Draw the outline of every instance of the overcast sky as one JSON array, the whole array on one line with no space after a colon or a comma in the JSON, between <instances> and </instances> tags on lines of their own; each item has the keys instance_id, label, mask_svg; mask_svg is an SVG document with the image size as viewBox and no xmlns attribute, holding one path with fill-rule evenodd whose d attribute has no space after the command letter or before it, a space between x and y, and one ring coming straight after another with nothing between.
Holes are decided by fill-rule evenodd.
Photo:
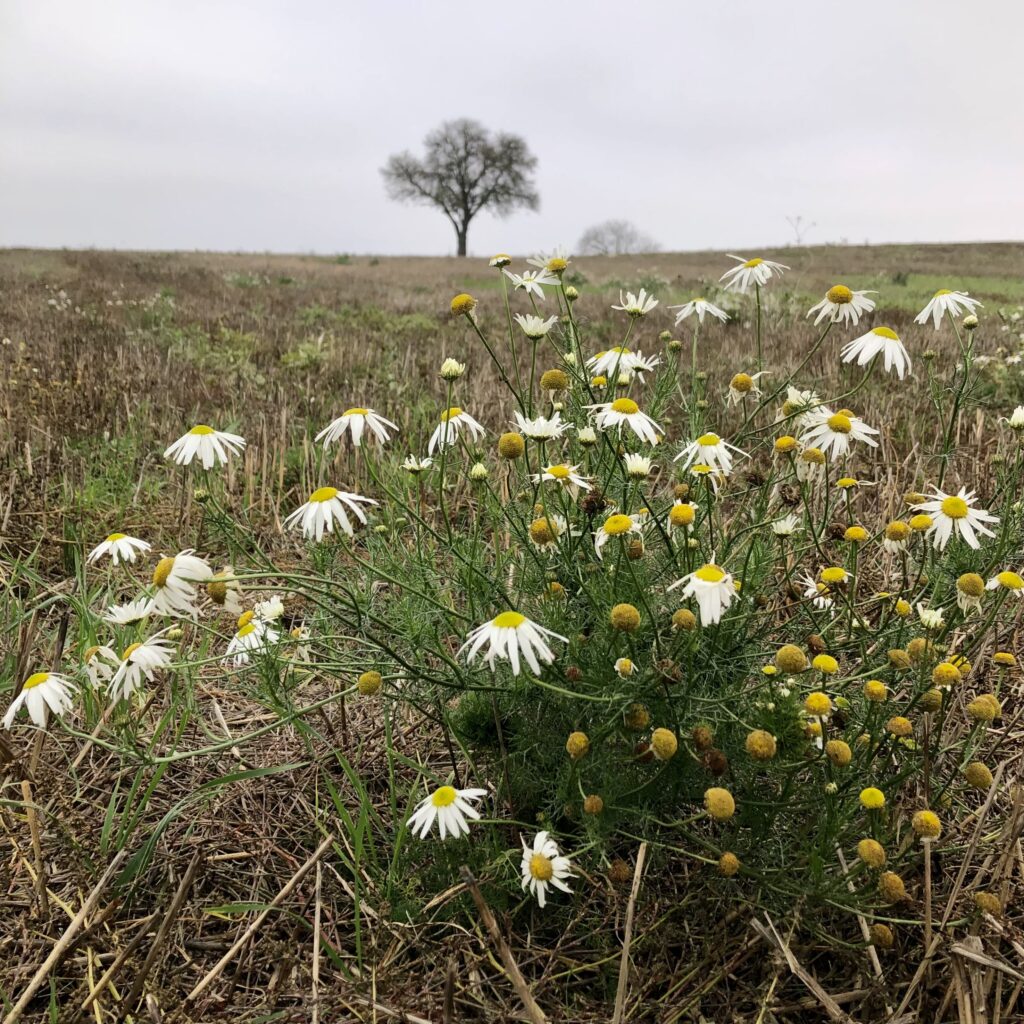
<instances>
[{"instance_id":1,"label":"overcast sky","mask_svg":"<svg viewBox=\"0 0 1024 1024\"><path fill-rule=\"evenodd\" d=\"M454 251L454 234L441 213L388 201L378 172L391 152L412 148L440 121L464 115L524 136L539 160L540 213L520 211L504 221L481 215L469 231L471 254L573 246L586 226L610 217L627 218L667 249L747 249L794 240L787 216L815 223L806 242L989 240L1024 238L1023 3L1019 0L776 0L651 0L526 3L467 0L0 0L0 245L447 254Z\"/></svg>"}]
</instances>

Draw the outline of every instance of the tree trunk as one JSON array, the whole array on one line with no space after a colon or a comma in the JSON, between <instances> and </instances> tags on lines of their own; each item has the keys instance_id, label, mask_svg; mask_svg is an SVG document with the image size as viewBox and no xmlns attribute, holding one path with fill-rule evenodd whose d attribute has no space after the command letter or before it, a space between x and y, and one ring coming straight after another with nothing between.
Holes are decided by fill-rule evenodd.
<instances>
[{"instance_id":1,"label":"tree trunk","mask_svg":"<svg viewBox=\"0 0 1024 1024\"><path fill-rule=\"evenodd\" d=\"M464 258L467 254L467 245L468 223L466 223L456 229L457 235L457 255Z\"/></svg>"}]
</instances>

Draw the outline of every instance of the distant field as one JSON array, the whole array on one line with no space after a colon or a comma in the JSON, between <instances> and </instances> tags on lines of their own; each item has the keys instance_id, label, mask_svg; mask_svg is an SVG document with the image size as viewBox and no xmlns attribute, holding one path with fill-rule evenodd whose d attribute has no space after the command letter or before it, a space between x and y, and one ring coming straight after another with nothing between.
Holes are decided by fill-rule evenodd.
<instances>
[{"instance_id":1,"label":"distant field","mask_svg":"<svg viewBox=\"0 0 1024 1024\"><path fill-rule=\"evenodd\" d=\"M100 529L108 501L127 499L158 522L174 513L174 500L142 470L190 421L209 419L226 429L245 424L250 441L242 482L271 526L313 475L307 440L336 412L353 404L374 405L400 421L409 448L424 444L435 410L421 386L449 354L469 361L476 412L491 427L509 414L490 365L463 322L450 319L450 296L466 290L480 297L479 316L499 328L504 315L500 278L484 259L7 250L0 253L0 331L4 376L0 396L7 426L0 441L0 469L10 482L3 522L20 545L37 545L40 521L45 561L55 563L67 533ZM912 355L932 344L932 332L911 324L911 317L940 286L966 289L986 303L981 349L991 354L1017 336L999 317L1024 304L1024 243L787 248L761 253L789 265L790 273L766 292L766 356L787 359L809 349L816 334L803 312L837 281L878 291L874 323L889 323L905 334ZM662 301L633 341L645 351L659 350L658 332L674 328L668 305L705 293L740 315L729 325L708 324L701 335L702 367L728 375L750 366L748 318L752 308L717 290L718 277L733 263L721 252L574 259L569 276L582 290L577 312L608 345L617 329L610 308L621 288L648 288ZM838 372L833 348L808 366L808 383L827 383ZM871 391L863 397L869 415L883 414L892 392ZM73 497L73 523L53 516ZM517 295L512 309L531 308Z\"/></svg>"}]
</instances>

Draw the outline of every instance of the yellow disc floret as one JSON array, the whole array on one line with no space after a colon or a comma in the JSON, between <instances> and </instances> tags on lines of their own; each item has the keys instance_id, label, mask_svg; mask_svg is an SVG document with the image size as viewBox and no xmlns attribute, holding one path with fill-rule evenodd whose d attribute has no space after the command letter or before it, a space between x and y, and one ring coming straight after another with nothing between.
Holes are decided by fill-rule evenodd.
<instances>
[{"instance_id":1,"label":"yellow disc floret","mask_svg":"<svg viewBox=\"0 0 1024 1024\"><path fill-rule=\"evenodd\" d=\"M457 798L457 792L452 786L446 785L441 787L432 794L431 799L432 805L439 808L451 806Z\"/></svg>"},{"instance_id":2,"label":"yellow disc floret","mask_svg":"<svg viewBox=\"0 0 1024 1024\"><path fill-rule=\"evenodd\" d=\"M714 820L728 820L735 814L735 802L733 796L727 789L719 787L711 787L704 794L704 806Z\"/></svg>"},{"instance_id":3,"label":"yellow disc floret","mask_svg":"<svg viewBox=\"0 0 1024 1024\"><path fill-rule=\"evenodd\" d=\"M636 402L628 398L619 398L611 403L611 410L622 415L633 415L640 411Z\"/></svg>"},{"instance_id":4,"label":"yellow disc floret","mask_svg":"<svg viewBox=\"0 0 1024 1024\"><path fill-rule=\"evenodd\" d=\"M941 505L941 510L943 514L949 518L958 520L967 517L969 508L965 500L958 496L949 496L942 500Z\"/></svg>"}]
</instances>

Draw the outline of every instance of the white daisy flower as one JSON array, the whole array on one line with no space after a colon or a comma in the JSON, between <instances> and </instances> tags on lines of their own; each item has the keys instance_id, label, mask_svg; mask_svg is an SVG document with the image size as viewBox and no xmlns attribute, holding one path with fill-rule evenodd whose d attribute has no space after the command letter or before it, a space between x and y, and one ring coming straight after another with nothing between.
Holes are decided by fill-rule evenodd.
<instances>
[{"instance_id":1,"label":"white daisy flower","mask_svg":"<svg viewBox=\"0 0 1024 1024\"><path fill-rule=\"evenodd\" d=\"M740 404L747 396L759 397L762 393L757 384L758 379L771 371L761 371L753 374L741 373L735 374L731 379L727 397L727 404L731 405Z\"/></svg>"},{"instance_id":2,"label":"white daisy flower","mask_svg":"<svg viewBox=\"0 0 1024 1024\"><path fill-rule=\"evenodd\" d=\"M911 361L906 349L898 335L890 328L882 326L874 328L866 334L847 343L841 350L842 361L848 363L856 359L857 365L864 366L881 353L884 358L884 368L887 373L894 367L900 380L911 370Z\"/></svg>"},{"instance_id":3,"label":"white daisy flower","mask_svg":"<svg viewBox=\"0 0 1024 1024\"><path fill-rule=\"evenodd\" d=\"M824 298L807 312L807 318L817 312L814 326L820 324L822 320L828 318L830 322L856 325L861 315L875 309L875 301L866 297L870 294L877 294L873 291L854 291L843 285L835 285L829 289Z\"/></svg>"},{"instance_id":4,"label":"white daisy flower","mask_svg":"<svg viewBox=\"0 0 1024 1024\"><path fill-rule=\"evenodd\" d=\"M901 555L908 551L912 531L908 525L900 521L895 521L888 524L883 533L882 544L883 550L890 554Z\"/></svg>"},{"instance_id":5,"label":"white daisy flower","mask_svg":"<svg viewBox=\"0 0 1024 1024\"><path fill-rule=\"evenodd\" d=\"M700 508L694 503L676 499L669 510L666 525L670 532L678 529L687 528L693 525Z\"/></svg>"},{"instance_id":6,"label":"white daisy flower","mask_svg":"<svg viewBox=\"0 0 1024 1024\"><path fill-rule=\"evenodd\" d=\"M792 536L801 529L801 520L793 513L779 519L775 520L771 523L771 528L774 535L782 538Z\"/></svg>"},{"instance_id":7,"label":"white daisy flower","mask_svg":"<svg viewBox=\"0 0 1024 1024\"><path fill-rule=\"evenodd\" d=\"M813 483L821 479L825 474L826 458L825 453L819 448L811 446L802 450L796 461L796 469L798 481Z\"/></svg>"},{"instance_id":8,"label":"white daisy flower","mask_svg":"<svg viewBox=\"0 0 1024 1024\"><path fill-rule=\"evenodd\" d=\"M206 585L206 591L213 604L221 608L228 614L236 617L242 613L241 590L238 580L234 576L233 567L229 565L224 567L210 578Z\"/></svg>"},{"instance_id":9,"label":"white daisy flower","mask_svg":"<svg viewBox=\"0 0 1024 1024\"><path fill-rule=\"evenodd\" d=\"M153 682L156 671L168 668L172 659L173 649L168 640L164 639L162 631L143 642L131 644L122 654L119 665L108 683L108 693L112 701L116 702L127 698L141 687L143 678L149 682Z\"/></svg>"},{"instance_id":10,"label":"white daisy flower","mask_svg":"<svg viewBox=\"0 0 1024 1024\"><path fill-rule=\"evenodd\" d=\"M994 590L1000 587L1007 590L1019 599L1024 597L1024 577L1014 571L1004 570L988 580L985 589Z\"/></svg>"},{"instance_id":11,"label":"white daisy flower","mask_svg":"<svg viewBox=\"0 0 1024 1024\"><path fill-rule=\"evenodd\" d=\"M1012 430L1016 431L1020 431L1024 430L1024 405L1015 407L1011 415L1006 421Z\"/></svg>"},{"instance_id":12,"label":"white daisy flower","mask_svg":"<svg viewBox=\"0 0 1024 1024\"><path fill-rule=\"evenodd\" d=\"M549 253L539 253L525 261L530 265L559 276L566 270L571 261L570 255L564 247L558 246Z\"/></svg>"},{"instance_id":13,"label":"white daisy flower","mask_svg":"<svg viewBox=\"0 0 1024 1024\"><path fill-rule=\"evenodd\" d=\"M508 660L514 675L520 674L520 655L536 676L541 673L541 662L551 664L555 658L544 637L551 637L567 643L568 639L533 622L517 611L506 611L472 630L458 654L469 649L466 658L467 663L471 663L486 642L490 644L485 659L493 672L495 659Z\"/></svg>"},{"instance_id":14,"label":"white daisy flower","mask_svg":"<svg viewBox=\"0 0 1024 1024\"><path fill-rule=\"evenodd\" d=\"M50 712L59 717L65 714L72 706L72 694L78 689L73 682L60 674L47 672L38 672L30 676L25 680L19 693L12 702L2 721L3 727L9 730L19 710L25 706L31 721L40 728L45 728Z\"/></svg>"},{"instance_id":15,"label":"white daisy flower","mask_svg":"<svg viewBox=\"0 0 1024 1024\"><path fill-rule=\"evenodd\" d=\"M694 597L699 607L701 626L719 624L723 614L737 597L733 576L712 561L706 564L667 587L669 592L681 586L683 598Z\"/></svg>"},{"instance_id":16,"label":"white daisy flower","mask_svg":"<svg viewBox=\"0 0 1024 1024\"><path fill-rule=\"evenodd\" d=\"M925 307L915 318L915 323L924 324L931 318L936 330L940 329L942 320L947 312L954 318L965 310L969 313L974 313L976 308L983 305L977 300L970 298L968 293L944 289L939 289Z\"/></svg>"},{"instance_id":17,"label":"white daisy flower","mask_svg":"<svg viewBox=\"0 0 1024 1024\"><path fill-rule=\"evenodd\" d=\"M775 421L792 420L793 425L792 429L798 431L805 423L807 415L821 405L821 398L812 390L804 390L791 386L787 386L787 396Z\"/></svg>"},{"instance_id":18,"label":"white daisy flower","mask_svg":"<svg viewBox=\"0 0 1024 1024\"><path fill-rule=\"evenodd\" d=\"M361 495L342 491L326 485L311 493L309 500L286 518L283 525L287 528L301 528L306 538L320 543L325 532L333 533L335 522L348 537L354 537L354 529L347 512L352 513L365 526L368 518L359 503L377 505L377 501Z\"/></svg>"},{"instance_id":19,"label":"white daisy flower","mask_svg":"<svg viewBox=\"0 0 1024 1024\"><path fill-rule=\"evenodd\" d=\"M212 570L206 561L194 555L191 548L173 556L163 556L158 563L152 577L155 593L149 605L149 613L155 615L184 616L195 619L198 611L196 604L197 594L195 583L205 583L212 575Z\"/></svg>"},{"instance_id":20,"label":"white daisy flower","mask_svg":"<svg viewBox=\"0 0 1024 1024\"><path fill-rule=\"evenodd\" d=\"M537 832L531 847L522 839L523 848L521 866L522 888L529 891L537 900L541 909L545 906L548 887L552 886L566 893L572 892L564 880L572 877L572 867L569 857L561 855L555 841L551 839L547 831Z\"/></svg>"},{"instance_id":21,"label":"white daisy flower","mask_svg":"<svg viewBox=\"0 0 1024 1024\"><path fill-rule=\"evenodd\" d=\"M133 601L128 602L123 605L111 605L103 617L103 621L119 626L134 625L146 619L150 614L150 599L144 596Z\"/></svg>"},{"instance_id":22,"label":"white daisy flower","mask_svg":"<svg viewBox=\"0 0 1024 1024\"><path fill-rule=\"evenodd\" d=\"M805 428L799 440L805 445L818 448L827 455L831 452L833 461L839 461L849 454L851 441L861 442L875 448L879 444L870 435L878 435L879 431L866 425L860 418L846 409L834 413L827 407L823 406L806 415Z\"/></svg>"},{"instance_id":23,"label":"white daisy flower","mask_svg":"<svg viewBox=\"0 0 1024 1024\"><path fill-rule=\"evenodd\" d=\"M741 458L749 458L748 454L724 440L718 434L707 432L686 445L673 460L675 461L684 460L683 466L684 470L694 464L708 466L713 472L728 475L732 470L734 455Z\"/></svg>"},{"instance_id":24,"label":"white daisy flower","mask_svg":"<svg viewBox=\"0 0 1024 1024\"><path fill-rule=\"evenodd\" d=\"M464 374L466 370L466 364L460 362L452 357L448 357L443 361L439 371L439 375L443 380L452 381L461 378Z\"/></svg>"},{"instance_id":25,"label":"white daisy flower","mask_svg":"<svg viewBox=\"0 0 1024 1024\"><path fill-rule=\"evenodd\" d=\"M620 513L614 513L606 518L602 524L595 532L595 552L599 559L603 558L602 549L612 537L625 537L632 534L642 535L642 526L637 515L628 515Z\"/></svg>"},{"instance_id":26,"label":"white daisy flower","mask_svg":"<svg viewBox=\"0 0 1024 1024\"><path fill-rule=\"evenodd\" d=\"M418 804L405 825L420 839L426 839L436 821L441 841L449 835L456 837L469 834L469 819L477 820L482 815L472 804L487 796L487 789L471 788L458 790L447 784L437 789Z\"/></svg>"},{"instance_id":27,"label":"white daisy flower","mask_svg":"<svg viewBox=\"0 0 1024 1024\"><path fill-rule=\"evenodd\" d=\"M783 271L788 270L788 266L758 257L746 260L739 256L728 254L730 258L736 260L738 265L725 272L719 280L725 282L725 289L746 293L753 283L759 286L766 285L774 275L781 277Z\"/></svg>"},{"instance_id":28,"label":"white daisy flower","mask_svg":"<svg viewBox=\"0 0 1024 1024\"><path fill-rule=\"evenodd\" d=\"M636 671L635 666L632 660L624 657L619 657L614 664L614 668L617 674L622 678L627 678L633 675Z\"/></svg>"},{"instance_id":29,"label":"white daisy flower","mask_svg":"<svg viewBox=\"0 0 1024 1024\"><path fill-rule=\"evenodd\" d=\"M620 305L611 305L611 308L626 312L630 317L637 318L643 317L654 309L659 304L659 300L648 294L642 287L637 295L632 292L626 292L625 298L620 290Z\"/></svg>"},{"instance_id":30,"label":"white daisy flower","mask_svg":"<svg viewBox=\"0 0 1024 1024\"><path fill-rule=\"evenodd\" d=\"M225 664L232 664L238 669L250 664L251 656L264 653L272 644L276 644L280 636L279 632L260 619L254 616L247 621L241 622L235 634L228 644L223 662Z\"/></svg>"},{"instance_id":31,"label":"white daisy flower","mask_svg":"<svg viewBox=\"0 0 1024 1024\"><path fill-rule=\"evenodd\" d=\"M534 294L542 301L545 297L543 286L556 286L559 280L545 269L537 271L525 271L520 275L505 269L503 272L513 284L514 290L523 290L529 294Z\"/></svg>"},{"instance_id":32,"label":"white daisy flower","mask_svg":"<svg viewBox=\"0 0 1024 1024\"><path fill-rule=\"evenodd\" d=\"M352 444L356 447L361 447L363 434L367 429L383 446L390 438L389 430L397 432L398 426L369 408L355 407L347 410L316 435L315 442L323 440L325 448L336 441L340 441L346 432L350 432Z\"/></svg>"},{"instance_id":33,"label":"white daisy flower","mask_svg":"<svg viewBox=\"0 0 1024 1024\"><path fill-rule=\"evenodd\" d=\"M531 523L528 532L531 543L539 550L544 551L557 547L558 539L570 528L567 521L562 515L544 512Z\"/></svg>"},{"instance_id":34,"label":"white daisy flower","mask_svg":"<svg viewBox=\"0 0 1024 1024\"><path fill-rule=\"evenodd\" d=\"M592 487L589 479L578 474L579 465L553 464L542 468L540 473L533 475L531 479L534 483L553 482L566 488L575 496L579 490L589 491Z\"/></svg>"},{"instance_id":35,"label":"white daisy flower","mask_svg":"<svg viewBox=\"0 0 1024 1024\"><path fill-rule=\"evenodd\" d=\"M116 565L120 562L135 562L136 552L144 553L150 550L151 546L148 542L122 533L115 532L109 535L89 552L87 556L87 562L91 563L97 561L108 553L111 558L111 564Z\"/></svg>"},{"instance_id":36,"label":"white daisy flower","mask_svg":"<svg viewBox=\"0 0 1024 1024\"><path fill-rule=\"evenodd\" d=\"M503 268L509 265L512 261L510 255L503 253L498 253L489 260L489 267L494 268Z\"/></svg>"},{"instance_id":37,"label":"white daisy flower","mask_svg":"<svg viewBox=\"0 0 1024 1024\"><path fill-rule=\"evenodd\" d=\"M284 604L282 598L275 594L264 600L254 603L253 612L254 617L265 623L267 623L279 620L284 614Z\"/></svg>"},{"instance_id":38,"label":"white daisy flower","mask_svg":"<svg viewBox=\"0 0 1024 1024\"><path fill-rule=\"evenodd\" d=\"M697 297L683 304L667 307L678 311L675 320L675 325L678 326L692 315L696 315L699 323L703 324L705 315L709 314L724 322L728 321L729 317L727 313L707 300L701 297Z\"/></svg>"},{"instance_id":39,"label":"white daisy flower","mask_svg":"<svg viewBox=\"0 0 1024 1024\"><path fill-rule=\"evenodd\" d=\"M534 341L544 338L559 321L558 315L554 315L545 320L538 316L531 314L516 314L514 318L528 338Z\"/></svg>"},{"instance_id":40,"label":"white daisy flower","mask_svg":"<svg viewBox=\"0 0 1024 1024\"><path fill-rule=\"evenodd\" d=\"M169 446L164 452L164 457L169 458L179 465L188 465L198 457L203 469L208 471L216 464L225 465L231 455L239 455L246 445L246 441L241 436L216 430L204 424L200 424L193 427L184 435Z\"/></svg>"},{"instance_id":41,"label":"white daisy flower","mask_svg":"<svg viewBox=\"0 0 1024 1024\"><path fill-rule=\"evenodd\" d=\"M624 461L627 474L630 478L639 479L646 479L650 474L652 463L651 459L641 454L632 453L624 454Z\"/></svg>"},{"instance_id":42,"label":"white daisy flower","mask_svg":"<svg viewBox=\"0 0 1024 1024\"><path fill-rule=\"evenodd\" d=\"M954 532L958 532L964 541L973 549L979 549L980 543L977 534L989 537L995 536L994 532L986 527L986 523L996 524L1000 520L985 510L974 508L975 492L961 488L957 495L948 494L936 488L934 497L926 502L915 505L913 509L928 513L934 521L925 536L931 536L936 549L943 552Z\"/></svg>"},{"instance_id":43,"label":"white daisy flower","mask_svg":"<svg viewBox=\"0 0 1024 1024\"><path fill-rule=\"evenodd\" d=\"M548 418L541 416L532 419L524 416L517 409L514 413L515 422L519 431L528 438L535 441L546 441L560 438L567 430L571 429L571 424L562 422L560 412L555 412L553 417Z\"/></svg>"},{"instance_id":44,"label":"white daisy flower","mask_svg":"<svg viewBox=\"0 0 1024 1024\"><path fill-rule=\"evenodd\" d=\"M402 462L402 468L409 473L414 476L420 475L430 469L433 464L433 459L428 457L420 458L411 454Z\"/></svg>"},{"instance_id":45,"label":"white daisy flower","mask_svg":"<svg viewBox=\"0 0 1024 1024\"><path fill-rule=\"evenodd\" d=\"M120 660L114 650L108 646L98 645L87 648L83 654L83 664L90 683L94 689L106 685L110 680L119 664Z\"/></svg>"},{"instance_id":46,"label":"white daisy flower","mask_svg":"<svg viewBox=\"0 0 1024 1024\"><path fill-rule=\"evenodd\" d=\"M834 603L832 598L828 596L828 589L826 585L805 573L800 577L799 581L803 589L802 593L805 600L810 600L816 609L824 611L831 609Z\"/></svg>"},{"instance_id":47,"label":"white daisy flower","mask_svg":"<svg viewBox=\"0 0 1024 1024\"><path fill-rule=\"evenodd\" d=\"M595 424L601 431L617 428L620 436L623 424L629 426L639 439L653 445L658 445L658 436L662 428L648 416L640 410L636 402L628 398L620 398L610 402L587 406L586 409L594 411Z\"/></svg>"},{"instance_id":48,"label":"white daisy flower","mask_svg":"<svg viewBox=\"0 0 1024 1024\"><path fill-rule=\"evenodd\" d=\"M289 638L293 644L290 655L293 661L307 663L312 662L312 653L310 644L311 632L306 626L296 626L289 631Z\"/></svg>"},{"instance_id":49,"label":"white daisy flower","mask_svg":"<svg viewBox=\"0 0 1024 1024\"><path fill-rule=\"evenodd\" d=\"M469 414L456 406L443 411L440 415L440 423L431 436L428 446L428 455L455 445L458 441L462 432L466 431L474 441L478 440L483 437L485 432L484 427Z\"/></svg>"},{"instance_id":50,"label":"white daisy flower","mask_svg":"<svg viewBox=\"0 0 1024 1024\"><path fill-rule=\"evenodd\" d=\"M592 375L608 377L625 373L628 377L637 376L643 382L643 373L653 370L660 362L660 356L644 357L640 351L634 352L624 346L617 346L605 351L600 352L586 361L586 366Z\"/></svg>"},{"instance_id":51,"label":"white daisy flower","mask_svg":"<svg viewBox=\"0 0 1024 1024\"><path fill-rule=\"evenodd\" d=\"M917 603L917 609L920 621L925 628L931 630L937 630L942 628L944 624L944 614L942 608L932 609L928 608L924 603Z\"/></svg>"}]
</instances>

